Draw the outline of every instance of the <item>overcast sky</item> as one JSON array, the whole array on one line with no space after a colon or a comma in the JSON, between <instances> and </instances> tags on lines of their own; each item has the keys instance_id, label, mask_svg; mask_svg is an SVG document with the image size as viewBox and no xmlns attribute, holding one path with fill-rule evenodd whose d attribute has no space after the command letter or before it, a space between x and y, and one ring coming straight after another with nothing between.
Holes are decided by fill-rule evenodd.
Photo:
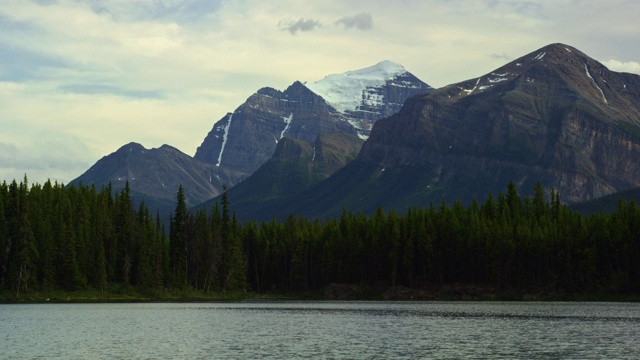
<instances>
[{"instance_id":1,"label":"overcast sky","mask_svg":"<svg viewBox=\"0 0 640 360\"><path fill-rule=\"evenodd\" d=\"M102 157L133 141L149 148L169 144L192 156L216 121L231 112L262 86L283 90L296 80L314 82L329 74L362 68L386 59L394 60L434 88L479 76L550 43L560 42L576 47L613 70L640 73L640 0L560 0L538 1L500 0L471 1L457 0L424 1L412 0L325 0L319 1L283 0L0 0L0 181L29 177L29 181L42 183L49 179L66 183L80 175Z\"/></svg>"}]
</instances>

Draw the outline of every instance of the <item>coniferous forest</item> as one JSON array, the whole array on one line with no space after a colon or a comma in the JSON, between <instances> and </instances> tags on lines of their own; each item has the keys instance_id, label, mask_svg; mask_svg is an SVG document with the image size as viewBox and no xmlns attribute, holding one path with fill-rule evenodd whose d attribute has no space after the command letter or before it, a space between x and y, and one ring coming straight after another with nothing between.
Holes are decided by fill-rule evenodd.
<instances>
[{"instance_id":1,"label":"coniferous forest","mask_svg":"<svg viewBox=\"0 0 640 360\"><path fill-rule=\"evenodd\" d=\"M245 292L254 294L311 292L320 290L332 284L347 284L424 289L450 284L469 284L522 293L588 294L599 296L629 296L640 294L640 210L634 202L620 201L616 212L583 216L560 203L558 194L536 185L531 196L521 197L515 185L510 183L505 192L464 206L460 203L433 205L409 209L403 214L381 210L370 216L344 211L340 217L322 221L291 216L283 222L238 222L224 193L221 202L208 211L188 212L182 188L178 191L175 211L167 230L159 215L150 213L143 203L134 209L128 186L115 194L111 187L66 186L51 182L29 186L26 177L23 181L0 184L0 291L6 299L17 299L31 292L94 290L100 292L132 289L151 296L174 289L186 289L203 293Z\"/></svg>"}]
</instances>

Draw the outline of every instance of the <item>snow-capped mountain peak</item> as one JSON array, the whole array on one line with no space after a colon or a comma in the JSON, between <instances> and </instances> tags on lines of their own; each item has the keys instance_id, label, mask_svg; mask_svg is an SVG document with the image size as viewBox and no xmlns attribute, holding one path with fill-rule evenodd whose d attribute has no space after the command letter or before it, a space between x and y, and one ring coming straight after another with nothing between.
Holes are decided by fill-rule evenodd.
<instances>
[{"instance_id":1,"label":"snow-capped mountain peak","mask_svg":"<svg viewBox=\"0 0 640 360\"><path fill-rule=\"evenodd\" d=\"M328 103L340 112L355 111L361 104L363 100L363 92L368 88L379 87L383 85L388 81L393 79L407 72L403 66L392 61L384 60L370 67L338 74L329 75L322 79L311 84L306 84L307 88L323 98Z\"/></svg>"}]
</instances>

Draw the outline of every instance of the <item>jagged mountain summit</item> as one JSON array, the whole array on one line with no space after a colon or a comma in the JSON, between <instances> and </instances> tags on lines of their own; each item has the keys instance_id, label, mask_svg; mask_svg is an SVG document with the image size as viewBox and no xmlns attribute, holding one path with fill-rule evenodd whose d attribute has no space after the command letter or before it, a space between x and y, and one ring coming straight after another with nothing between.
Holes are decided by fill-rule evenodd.
<instances>
[{"instance_id":1,"label":"jagged mountain summit","mask_svg":"<svg viewBox=\"0 0 640 360\"><path fill-rule=\"evenodd\" d=\"M612 72L605 66L576 49L565 44L552 44L516 60L484 76L446 87L408 103L402 112L381 122L363 148L360 159L366 162L373 161L383 168L392 168L403 165L432 167L430 185L438 187L458 176L480 178L489 182L499 178L504 183L493 185L493 192L510 179L529 188L535 181L559 190L563 200L569 203L583 201L640 185L640 165L635 160L640 153L640 75ZM480 188L472 192L477 196L487 192ZM460 190L450 189L450 197ZM463 188L474 187L467 183Z\"/></svg>"},{"instance_id":2,"label":"jagged mountain summit","mask_svg":"<svg viewBox=\"0 0 640 360\"><path fill-rule=\"evenodd\" d=\"M337 108L327 102L323 97L297 80L284 91L266 87L257 91L233 112L226 115L214 125L193 158L167 145L157 149L147 149L136 143L128 144L102 159L71 183L106 185L110 182L115 190L123 188L127 180L136 201L144 200L152 211L160 210L163 216L170 213L175 205L175 195L180 184L183 185L188 205L193 206L219 195L225 184L229 189L256 170L271 158L279 142L286 138L296 139L310 143L318 142L320 135L337 132L359 138L367 137L374 121L399 110L405 99L431 89L428 85L416 78L399 65L386 60L369 68L340 75L330 75L333 85L320 81L326 94L334 94L338 88L352 96L358 92L361 99L360 104ZM341 77L349 80L336 81ZM331 102L340 98L333 96ZM316 165L314 172L320 171Z\"/></svg>"},{"instance_id":3,"label":"jagged mountain summit","mask_svg":"<svg viewBox=\"0 0 640 360\"><path fill-rule=\"evenodd\" d=\"M407 71L402 66L389 61L383 61L371 67L342 74L329 75L324 79L312 84L306 84L296 81L284 91L268 88L261 89L250 97L232 113L227 114L215 124L194 155L196 159L243 174L238 180L227 185L232 186L243 177L250 175L269 159L274 152L278 143L284 136L310 142L314 142L321 133L340 132L359 136L364 139L368 138L373 122L399 111L406 98L433 90L430 86L423 82Z\"/></svg>"},{"instance_id":4,"label":"jagged mountain summit","mask_svg":"<svg viewBox=\"0 0 640 360\"><path fill-rule=\"evenodd\" d=\"M525 195L538 181L548 189L557 189L563 202L570 204L640 186L640 163L636 161L640 154L640 75L613 72L575 48L562 44L551 44L513 61L483 76L447 86L407 100L400 112L377 122L357 158L326 180L307 190L293 205L274 215L282 217L292 213L316 217L336 216L341 208L372 213L378 206L403 211L410 206L427 206L431 203L483 200L489 195L504 191L509 181L514 181ZM282 204L293 204L292 199L282 199Z\"/></svg>"},{"instance_id":5,"label":"jagged mountain summit","mask_svg":"<svg viewBox=\"0 0 640 360\"><path fill-rule=\"evenodd\" d=\"M198 161L176 149L168 145L164 145L159 148L147 149L137 143L130 143L123 146L113 153L105 156L79 177L73 180L69 184L94 184L99 187L106 186L110 183L113 189L117 191L123 189L128 181L133 200L137 203L143 200L152 211L158 210L163 217L168 217L175 207L178 188L182 183L185 193L186 203L191 206L201 203L220 194L221 190L229 175L212 165Z\"/></svg>"},{"instance_id":6,"label":"jagged mountain summit","mask_svg":"<svg viewBox=\"0 0 640 360\"><path fill-rule=\"evenodd\" d=\"M389 60L385 60L373 66L358 70L337 74L328 75L323 79L310 84L305 84L307 88L323 98L330 105L348 118L350 123L358 130L358 135L366 140L373 124L377 120L391 115L399 111L410 93L425 93L432 89L406 70L403 66Z\"/></svg>"}]
</instances>

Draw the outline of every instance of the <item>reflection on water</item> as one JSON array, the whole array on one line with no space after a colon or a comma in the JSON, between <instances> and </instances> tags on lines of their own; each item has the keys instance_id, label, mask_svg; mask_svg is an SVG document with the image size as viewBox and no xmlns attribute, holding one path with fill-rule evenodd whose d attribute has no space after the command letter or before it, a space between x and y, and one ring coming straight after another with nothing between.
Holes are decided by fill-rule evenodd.
<instances>
[{"instance_id":1,"label":"reflection on water","mask_svg":"<svg viewBox=\"0 0 640 360\"><path fill-rule=\"evenodd\" d=\"M38 358L81 359L90 358L111 359L115 358L138 359L169 358L201 359L294 358L347 358L351 359L390 358L476 358L499 359L525 358L628 359L637 358L636 345L639 338L640 305L629 303L529 303L453 302L247 302L239 303L78 304L0 305L0 359Z\"/></svg>"}]
</instances>

